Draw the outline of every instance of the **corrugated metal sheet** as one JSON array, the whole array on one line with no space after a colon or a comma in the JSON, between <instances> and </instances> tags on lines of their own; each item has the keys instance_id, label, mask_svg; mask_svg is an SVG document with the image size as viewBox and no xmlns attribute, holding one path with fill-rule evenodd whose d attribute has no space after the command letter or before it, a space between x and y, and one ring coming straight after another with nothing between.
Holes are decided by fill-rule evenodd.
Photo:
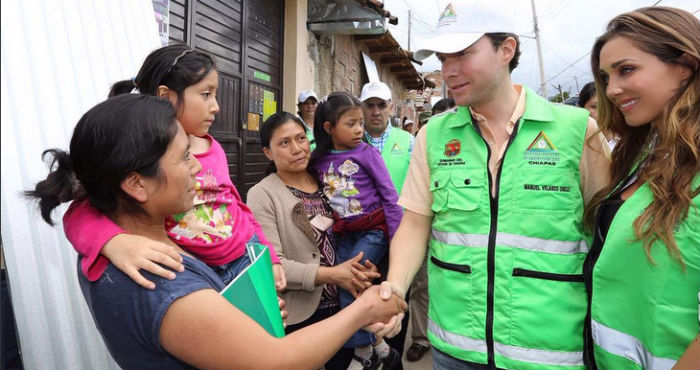
<instances>
[{"instance_id":1,"label":"corrugated metal sheet","mask_svg":"<svg viewBox=\"0 0 700 370\"><path fill-rule=\"evenodd\" d=\"M96 329L78 286L76 275L76 254L64 237L60 220L65 207L55 212L54 219L60 222L52 229L41 220L33 205L28 203L18 194L46 176L47 169L40 159L41 151L51 147L67 148L73 128L81 114L105 97L112 82L134 76L146 55L160 44L151 0L122 0L118 1L86 0L3 0L1 30L1 105L2 125L1 146L1 231L24 366L28 369L116 369Z\"/></svg>"}]
</instances>

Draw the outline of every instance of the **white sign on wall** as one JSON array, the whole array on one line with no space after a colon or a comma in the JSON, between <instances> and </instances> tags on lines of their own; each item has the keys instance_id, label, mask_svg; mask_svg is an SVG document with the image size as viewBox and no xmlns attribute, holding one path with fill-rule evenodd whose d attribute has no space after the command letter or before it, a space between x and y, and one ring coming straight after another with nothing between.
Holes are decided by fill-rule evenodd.
<instances>
[{"instance_id":1,"label":"white sign on wall","mask_svg":"<svg viewBox=\"0 0 700 370\"><path fill-rule=\"evenodd\" d=\"M380 82L380 81L376 65L374 61L366 54L363 51L362 54L364 62L368 77L369 82Z\"/></svg>"}]
</instances>

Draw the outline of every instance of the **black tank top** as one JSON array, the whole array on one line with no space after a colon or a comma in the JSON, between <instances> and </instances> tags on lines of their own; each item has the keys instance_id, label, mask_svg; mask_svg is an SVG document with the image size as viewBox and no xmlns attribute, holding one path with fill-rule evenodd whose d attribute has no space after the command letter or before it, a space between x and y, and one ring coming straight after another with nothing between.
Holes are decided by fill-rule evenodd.
<instances>
[{"instance_id":1,"label":"black tank top","mask_svg":"<svg viewBox=\"0 0 700 370\"><path fill-rule=\"evenodd\" d=\"M585 260L583 268L583 275L587 293L588 301L587 313L584 328L584 361L588 368L594 370L598 369L595 363L593 349L593 341L591 329L591 309L592 287L592 279L593 269L601 252L611 224L616 214L624 202L621 197L621 190L614 195L605 200L600 206L596 218L594 233L593 243Z\"/></svg>"}]
</instances>

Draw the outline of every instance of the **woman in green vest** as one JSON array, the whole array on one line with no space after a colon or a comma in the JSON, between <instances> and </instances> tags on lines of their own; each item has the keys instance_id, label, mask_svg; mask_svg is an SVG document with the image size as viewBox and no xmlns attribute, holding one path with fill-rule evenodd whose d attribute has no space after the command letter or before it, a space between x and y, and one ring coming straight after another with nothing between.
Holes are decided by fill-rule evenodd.
<instances>
[{"instance_id":1,"label":"woman in green vest","mask_svg":"<svg viewBox=\"0 0 700 370\"><path fill-rule=\"evenodd\" d=\"M608 23L607 32L597 39L592 52L592 67L598 98L600 130L613 132L620 139L612 154L611 183L594 197L586 212L586 223L594 231L594 241L584 266L584 277L587 287L589 303L585 332L587 365L593 369L700 369L700 350L698 306L700 280L700 21L690 13L679 9L663 7L648 7L620 15Z\"/></svg>"}]
</instances>

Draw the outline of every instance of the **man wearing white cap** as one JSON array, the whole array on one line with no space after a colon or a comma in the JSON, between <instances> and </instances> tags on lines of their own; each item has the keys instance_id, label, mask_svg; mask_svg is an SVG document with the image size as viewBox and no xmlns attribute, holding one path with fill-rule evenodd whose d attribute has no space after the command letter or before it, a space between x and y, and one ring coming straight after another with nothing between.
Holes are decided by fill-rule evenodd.
<instances>
[{"instance_id":1,"label":"man wearing white cap","mask_svg":"<svg viewBox=\"0 0 700 370\"><path fill-rule=\"evenodd\" d=\"M402 124L402 126L403 130L411 134L413 134L414 121L409 119L405 119Z\"/></svg>"},{"instance_id":2,"label":"man wearing white cap","mask_svg":"<svg viewBox=\"0 0 700 370\"><path fill-rule=\"evenodd\" d=\"M316 94L313 90L302 90L298 97L298 116L304 123L306 127L307 137L310 143L312 152L315 148L315 140L313 130L315 112L318 105L318 98Z\"/></svg>"},{"instance_id":3,"label":"man wearing white cap","mask_svg":"<svg viewBox=\"0 0 700 370\"><path fill-rule=\"evenodd\" d=\"M379 151L383 158L393 183L398 193L401 194L415 140L414 136L403 130L392 127L389 123L390 115L394 108L391 91L384 82L374 81L363 85L360 98L362 106L365 124L365 139Z\"/></svg>"},{"instance_id":4,"label":"man wearing white cap","mask_svg":"<svg viewBox=\"0 0 700 370\"><path fill-rule=\"evenodd\" d=\"M441 15L436 35L414 53L419 60L435 53L442 64L443 79L455 98L458 108L435 117L419 132L409 170L399 202L406 209L401 224L391 243L389 273L382 292L384 297L390 289L400 295L405 292L419 268L428 245L429 307L428 336L433 348L434 369L584 369L582 332L587 300L581 273L590 238L582 224L583 206L608 180L609 157L606 142L584 109L552 104L527 87L512 84L510 73L518 64L519 42L508 4L481 5L452 2Z\"/></svg>"}]
</instances>

